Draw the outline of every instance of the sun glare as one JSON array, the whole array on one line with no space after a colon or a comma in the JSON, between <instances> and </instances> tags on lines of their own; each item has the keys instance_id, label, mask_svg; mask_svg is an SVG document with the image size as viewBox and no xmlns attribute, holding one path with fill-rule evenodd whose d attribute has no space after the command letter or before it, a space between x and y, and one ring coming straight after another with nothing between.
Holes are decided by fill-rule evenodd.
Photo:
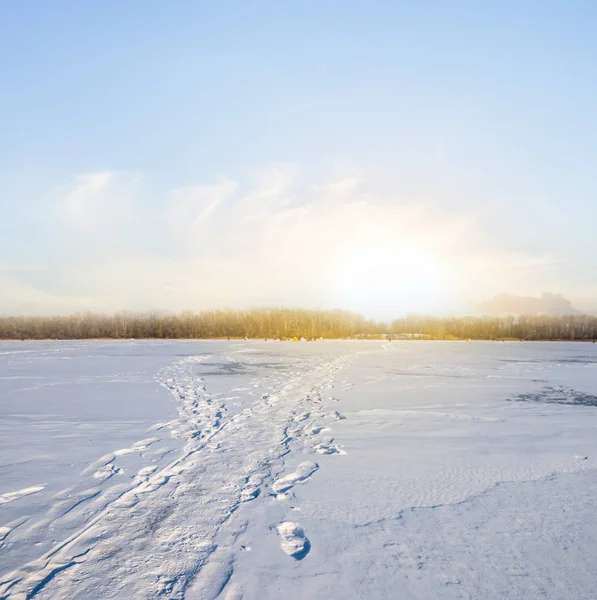
<instances>
[{"instance_id":1,"label":"sun glare","mask_svg":"<svg viewBox=\"0 0 597 600\"><path fill-rule=\"evenodd\" d=\"M335 273L336 291L343 306L372 315L381 311L397 315L412 312L424 313L441 309L446 294L445 283L446 279L444 271L440 264L432 255L413 245L391 243L366 246L352 249L341 256Z\"/></svg>"}]
</instances>

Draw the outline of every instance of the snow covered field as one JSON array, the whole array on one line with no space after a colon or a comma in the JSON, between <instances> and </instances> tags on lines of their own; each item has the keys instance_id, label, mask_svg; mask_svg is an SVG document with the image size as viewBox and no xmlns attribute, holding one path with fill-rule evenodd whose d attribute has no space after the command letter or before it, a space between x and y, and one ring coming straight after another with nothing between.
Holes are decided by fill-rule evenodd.
<instances>
[{"instance_id":1,"label":"snow covered field","mask_svg":"<svg viewBox=\"0 0 597 600\"><path fill-rule=\"evenodd\" d=\"M350 342L285 343L256 341L156 342L130 340L117 342L0 342L0 598L129 599L184 598L188 600L325 599L597 599L597 345L576 343Z\"/></svg>"}]
</instances>

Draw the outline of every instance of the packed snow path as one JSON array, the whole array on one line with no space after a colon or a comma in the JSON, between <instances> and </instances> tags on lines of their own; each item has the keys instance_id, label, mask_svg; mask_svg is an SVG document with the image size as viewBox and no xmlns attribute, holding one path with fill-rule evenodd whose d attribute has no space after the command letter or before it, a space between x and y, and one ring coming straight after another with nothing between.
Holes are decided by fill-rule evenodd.
<instances>
[{"instance_id":1,"label":"packed snow path","mask_svg":"<svg viewBox=\"0 0 597 600\"><path fill-rule=\"evenodd\" d=\"M0 598L250 600L264 599L431 598L597 598L597 582L591 562L597 547L597 359L597 348L587 344L507 344L342 342L290 344L271 342L148 343L140 342L0 346L2 395L17 408L6 413L4 438L13 433L16 445L0 447L2 473L10 475L15 485L0 487ZM58 418L55 432L52 417L26 416L18 394L48 402L64 387L41 368L86 355L91 369L106 352L124 352L139 350L135 366L160 364L146 355L159 351L162 365L152 379L168 392L176 414L140 429L137 440L113 423L103 426L102 451L72 472L56 463L56 473L35 471L35 451L19 464L23 449L16 426L22 421L40 432L50 427L57 444L73 427L85 430L86 424ZM123 371L110 377L106 403L124 381L147 387L143 370L126 371L127 358L116 357ZM105 379L77 374L87 390L97 388ZM81 362L66 372L65 382L84 369ZM27 467L30 477L19 479L12 466ZM107 448L111 436L128 442ZM70 453L84 453L83 438ZM69 486L56 491L56 478Z\"/></svg>"},{"instance_id":2,"label":"packed snow path","mask_svg":"<svg viewBox=\"0 0 597 600\"><path fill-rule=\"evenodd\" d=\"M177 403L179 418L167 423L157 423L154 429L169 428L173 437L181 437L187 440L181 455L159 470L149 467L141 468L131 485L116 486L107 492L112 496L98 513L73 534L55 545L49 552L22 568L8 574L0 580L0 598L54 597L73 598L216 598L231 575L233 543L240 530L221 531L240 504L254 500L263 492L268 493L291 443L306 434L312 439L315 452L320 446L335 447L329 437L323 439L314 431L303 431L314 421L300 418L304 414L316 415L321 409L321 394L332 385L336 374L360 350L346 347L339 352L293 361L250 406L234 413L221 394L211 394L196 368L212 359L211 355L191 356L178 361L160 373L159 382L171 392ZM156 440L149 438L103 456L89 466L98 478L110 477L115 471L114 461L116 457L143 450ZM283 476L272 485L277 494L303 482L318 468L313 461L297 473ZM239 359L232 354L225 357L228 367L251 362L253 354L241 349ZM215 543L219 533L226 538L224 543ZM281 539L282 548L289 543L287 534ZM303 539L300 551L306 551ZM297 557L299 550L289 553Z\"/></svg>"}]
</instances>

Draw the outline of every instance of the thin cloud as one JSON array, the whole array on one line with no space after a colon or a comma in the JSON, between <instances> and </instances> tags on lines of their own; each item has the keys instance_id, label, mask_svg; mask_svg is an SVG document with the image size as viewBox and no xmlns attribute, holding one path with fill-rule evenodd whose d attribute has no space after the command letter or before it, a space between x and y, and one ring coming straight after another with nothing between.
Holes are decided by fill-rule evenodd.
<instances>
[{"instance_id":1,"label":"thin cloud","mask_svg":"<svg viewBox=\"0 0 597 600\"><path fill-rule=\"evenodd\" d=\"M329 193L345 193L354 191L362 182L362 178L353 176L351 177L346 177L326 184L312 185L313 190Z\"/></svg>"},{"instance_id":2,"label":"thin cloud","mask_svg":"<svg viewBox=\"0 0 597 600\"><path fill-rule=\"evenodd\" d=\"M487 239L487 225L481 215L455 213L438 201L421 205L396 194L381 193L360 175L336 174L327 181L312 182L293 165L276 165L258 172L249 180L226 178L173 189L156 189L136 175L114 172L86 173L74 179L57 202L61 219L55 226L65 252L51 272L56 295L40 280L26 288L4 281L13 290L10 305L17 311L20 296L27 299L28 311L46 313L51 307L64 305L64 310L145 310L150 308L176 310L277 303L299 304L309 307L343 307L346 301L334 286L338 273L350 274L353 257L374 255L387 246L394 252L423 257L440 268L442 280L450 283L437 300L448 311L458 304L490 297L505 289L535 296L564 264L556 255L506 251ZM401 280L403 272L387 272L382 278ZM7 276L20 268L13 264L0 268ZM392 299L388 298L388 314L392 309ZM401 265L402 260L387 263Z\"/></svg>"},{"instance_id":3,"label":"thin cloud","mask_svg":"<svg viewBox=\"0 0 597 600\"><path fill-rule=\"evenodd\" d=\"M223 180L222 182L210 185L201 185L189 186L175 189L171 192L169 201L171 214L173 218L189 223L198 223L208 218L218 207L224 200L232 195L238 187L236 182L229 180Z\"/></svg>"},{"instance_id":4,"label":"thin cloud","mask_svg":"<svg viewBox=\"0 0 597 600\"><path fill-rule=\"evenodd\" d=\"M114 225L133 214L138 188L139 178L132 174L107 171L84 173L76 177L72 183L64 190L58 192L59 197L56 203L56 212L66 225L78 230L87 231L110 224Z\"/></svg>"}]
</instances>

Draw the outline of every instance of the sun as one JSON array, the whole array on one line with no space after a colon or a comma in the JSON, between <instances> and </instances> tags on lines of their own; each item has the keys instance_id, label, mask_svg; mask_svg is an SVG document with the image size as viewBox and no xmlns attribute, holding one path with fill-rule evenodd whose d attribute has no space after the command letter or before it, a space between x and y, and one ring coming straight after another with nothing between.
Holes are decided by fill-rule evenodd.
<instances>
[{"instance_id":1,"label":"sun","mask_svg":"<svg viewBox=\"0 0 597 600\"><path fill-rule=\"evenodd\" d=\"M384 316L398 316L408 313L430 313L439 311L446 296L446 273L441 264L433 255L414 245L389 242L350 248L340 254L334 272L334 277L337 299L347 308L374 315L382 311Z\"/></svg>"}]
</instances>

